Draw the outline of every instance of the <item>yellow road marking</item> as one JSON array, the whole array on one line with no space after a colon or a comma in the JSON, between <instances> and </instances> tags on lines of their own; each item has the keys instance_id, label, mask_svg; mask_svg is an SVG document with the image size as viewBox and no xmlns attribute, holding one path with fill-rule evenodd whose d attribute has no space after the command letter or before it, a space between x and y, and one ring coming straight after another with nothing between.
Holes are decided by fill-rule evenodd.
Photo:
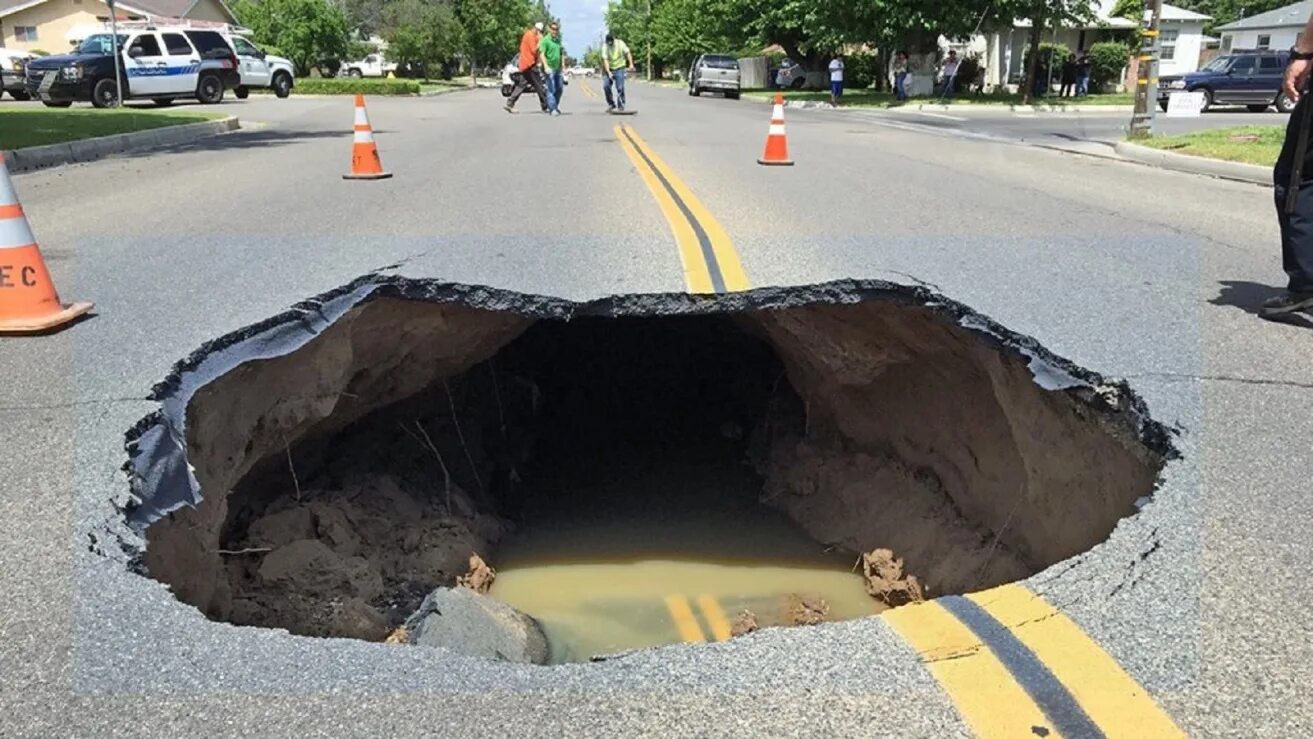
<instances>
[{"instance_id":1,"label":"yellow road marking","mask_svg":"<svg viewBox=\"0 0 1313 739\"><path fill-rule=\"evenodd\" d=\"M686 597L682 595L671 595L666 597L665 602L683 642L701 643L706 641L701 629Z\"/></svg>"},{"instance_id":2,"label":"yellow road marking","mask_svg":"<svg viewBox=\"0 0 1313 739\"><path fill-rule=\"evenodd\" d=\"M710 595L704 594L697 597L697 603L703 614L713 636L716 641L725 641L731 637L731 626L723 611L715 598Z\"/></svg>"},{"instance_id":3,"label":"yellow road marking","mask_svg":"<svg viewBox=\"0 0 1313 739\"><path fill-rule=\"evenodd\" d=\"M1041 710L989 648L982 644L975 634L941 606L932 602L901 607L886 612L882 617L910 645L917 651L931 673L944 689L966 722L977 735L984 737L1032 737L1034 726L1048 729L1048 738L1058 739L1059 735Z\"/></svg>"},{"instance_id":4,"label":"yellow road marking","mask_svg":"<svg viewBox=\"0 0 1313 739\"><path fill-rule=\"evenodd\" d=\"M1047 602L1021 585L1011 584L967 596L1010 630L1014 636L1033 652L1068 690L1092 720L1110 737L1185 737L1183 733L1145 690L1075 623Z\"/></svg>"},{"instance_id":5,"label":"yellow road marking","mask_svg":"<svg viewBox=\"0 0 1313 739\"><path fill-rule=\"evenodd\" d=\"M743 291L751 287L738 255L728 234L723 227L665 162L655 152L632 127L627 127L628 134L669 184L707 235L727 291Z\"/></svg>"}]
</instances>

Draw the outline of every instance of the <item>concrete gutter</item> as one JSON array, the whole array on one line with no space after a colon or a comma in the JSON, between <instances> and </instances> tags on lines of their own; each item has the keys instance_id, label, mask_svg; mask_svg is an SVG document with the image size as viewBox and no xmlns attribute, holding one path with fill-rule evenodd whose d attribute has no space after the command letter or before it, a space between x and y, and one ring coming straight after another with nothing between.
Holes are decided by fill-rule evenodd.
<instances>
[{"instance_id":1,"label":"concrete gutter","mask_svg":"<svg viewBox=\"0 0 1313 739\"><path fill-rule=\"evenodd\" d=\"M24 148L4 152L5 164L11 172L31 171L71 163L95 161L123 153L142 151L189 143L241 128L238 116L229 116L221 119L169 126L127 133Z\"/></svg>"},{"instance_id":2,"label":"concrete gutter","mask_svg":"<svg viewBox=\"0 0 1313 739\"><path fill-rule=\"evenodd\" d=\"M1176 171L1241 181L1271 187L1273 183L1272 168L1262 166L1187 155L1161 150L1123 141L1115 144L1115 151L1124 158L1143 164Z\"/></svg>"},{"instance_id":3,"label":"concrete gutter","mask_svg":"<svg viewBox=\"0 0 1313 739\"><path fill-rule=\"evenodd\" d=\"M1110 113L1133 113L1133 106L1125 105L1027 105L992 103L966 103L951 105L928 103L917 103L899 106L890 105L864 106L840 106L855 109L927 111L950 112L968 114L977 112L986 113L995 113L1003 111L1027 113L1068 113L1072 112L1091 113L1105 112ZM785 106L789 108L808 109L832 109L836 106L824 101L785 100ZM764 103L773 103L773 98L748 95L741 99Z\"/></svg>"}]
</instances>

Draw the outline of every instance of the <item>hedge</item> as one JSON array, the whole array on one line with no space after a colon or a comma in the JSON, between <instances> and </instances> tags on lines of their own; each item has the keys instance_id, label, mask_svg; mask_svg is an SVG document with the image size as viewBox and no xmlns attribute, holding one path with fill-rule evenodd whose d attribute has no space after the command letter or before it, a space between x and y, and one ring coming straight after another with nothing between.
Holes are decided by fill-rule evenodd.
<instances>
[{"instance_id":1,"label":"hedge","mask_svg":"<svg viewBox=\"0 0 1313 739\"><path fill-rule=\"evenodd\" d=\"M298 78L294 86L294 92L300 94L310 94L345 95L354 94L385 95L418 95L421 91L419 82L412 80L394 79Z\"/></svg>"},{"instance_id":2,"label":"hedge","mask_svg":"<svg viewBox=\"0 0 1313 739\"><path fill-rule=\"evenodd\" d=\"M1089 52L1092 68L1091 73L1094 91L1100 91L1107 83L1116 83L1120 81L1124 70L1128 63L1131 51L1126 45L1116 42L1102 42L1091 45Z\"/></svg>"}]
</instances>

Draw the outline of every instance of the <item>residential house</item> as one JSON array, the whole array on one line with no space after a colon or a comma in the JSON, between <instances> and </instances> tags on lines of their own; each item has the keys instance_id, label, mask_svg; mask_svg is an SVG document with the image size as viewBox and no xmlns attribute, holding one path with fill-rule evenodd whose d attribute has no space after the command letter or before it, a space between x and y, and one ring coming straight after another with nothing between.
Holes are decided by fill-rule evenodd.
<instances>
[{"instance_id":1,"label":"residential house","mask_svg":"<svg viewBox=\"0 0 1313 739\"><path fill-rule=\"evenodd\" d=\"M1030 38L1031 22L1025 18L1014 22L1011 28L971 39L964 43L941 41L942 46L959 49L959 53L979 55L985 70L986 87L1017 86L1026 73L1024 63ZM1160 74L1181 74L1198 69L1204 36L1203 29L1209 17L1164 3L1161 26L1162 60ZM1042 42L1063 44L1075 52L1099 42L1132 38L1139 25L1138 21L1110 15L1116 0L1091 0L1094 15L1090 21L1045 29L1042 35Z\"/></svg>"},{"instance_id":2,"label":"residential house","mask_svg":"<svg viewBox=\"0 0 1313 739\"><path fill-rule=\"evenodd\" d=\"M54 54L67 52L72 44L79 42L90 31L99 30L111 14L104 0L0 0L0 47L29 51L43 51ZM147 19L154 17L170 17L235 24L236 18L223 0L128 0L116 2L118 18Z\"/></svg>"},{"instance_id":3,"label":"residential house","mask_svg":"<svg viewBox=\"0 0 1313 739\"><path fill-rule=\"evenodd\" d=\"M1313 9L1313 0L1306 0L1214 28L1220 35L1220 53L1227 53L1234 49L1287 49L1293 46L1300 37Z\"/></svg>"}]
</instances>

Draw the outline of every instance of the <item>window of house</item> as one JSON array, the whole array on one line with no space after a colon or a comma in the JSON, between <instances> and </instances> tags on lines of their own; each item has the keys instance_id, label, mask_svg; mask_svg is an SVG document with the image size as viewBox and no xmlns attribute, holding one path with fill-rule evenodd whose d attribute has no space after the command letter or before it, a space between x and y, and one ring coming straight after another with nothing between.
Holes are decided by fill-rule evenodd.
<instances>
[{"instance_id":1,"label":"window of house","mask_svg":"<svg viewBox=\"0 0 1313 739\"><path fill-rule=\"evenodd\" d=\"M1165 29L1160 32L1160 60L1173 60L1175 57L1175 50L1179 35L1179 29Z\"/></svg>"},{"instance_id":2,"label":"window of house","mask_svg":"<svg viewBox=\"0 0 1313 739\"><path fill-rule=\"evenodd\" d=\"M15 37L17 41L35 42L39 40L37 27L33 26L15 26Z\"/></svg>"},{"instance_id":3,"label":"window of house","mask_svg":"<svg viewBox=\"0 0 1313 739\"><path fill-rule=\"evenodd\" d=\"M1256 49L1269 49L1271 45L1271 34L1259 34L1257 37Z\"/></svg>"},{"instance_id":4,"label":"window of house","mask_svg":"<svg viewBox=\"0 0 1313 739\"><path fill-rule=\"evenodd\" d=\"M1230 34L1224 34L1221 39L1220 49L1223 54L1231 51L1233 43L1233 36Z\"/></svg>"}]
</instances>

